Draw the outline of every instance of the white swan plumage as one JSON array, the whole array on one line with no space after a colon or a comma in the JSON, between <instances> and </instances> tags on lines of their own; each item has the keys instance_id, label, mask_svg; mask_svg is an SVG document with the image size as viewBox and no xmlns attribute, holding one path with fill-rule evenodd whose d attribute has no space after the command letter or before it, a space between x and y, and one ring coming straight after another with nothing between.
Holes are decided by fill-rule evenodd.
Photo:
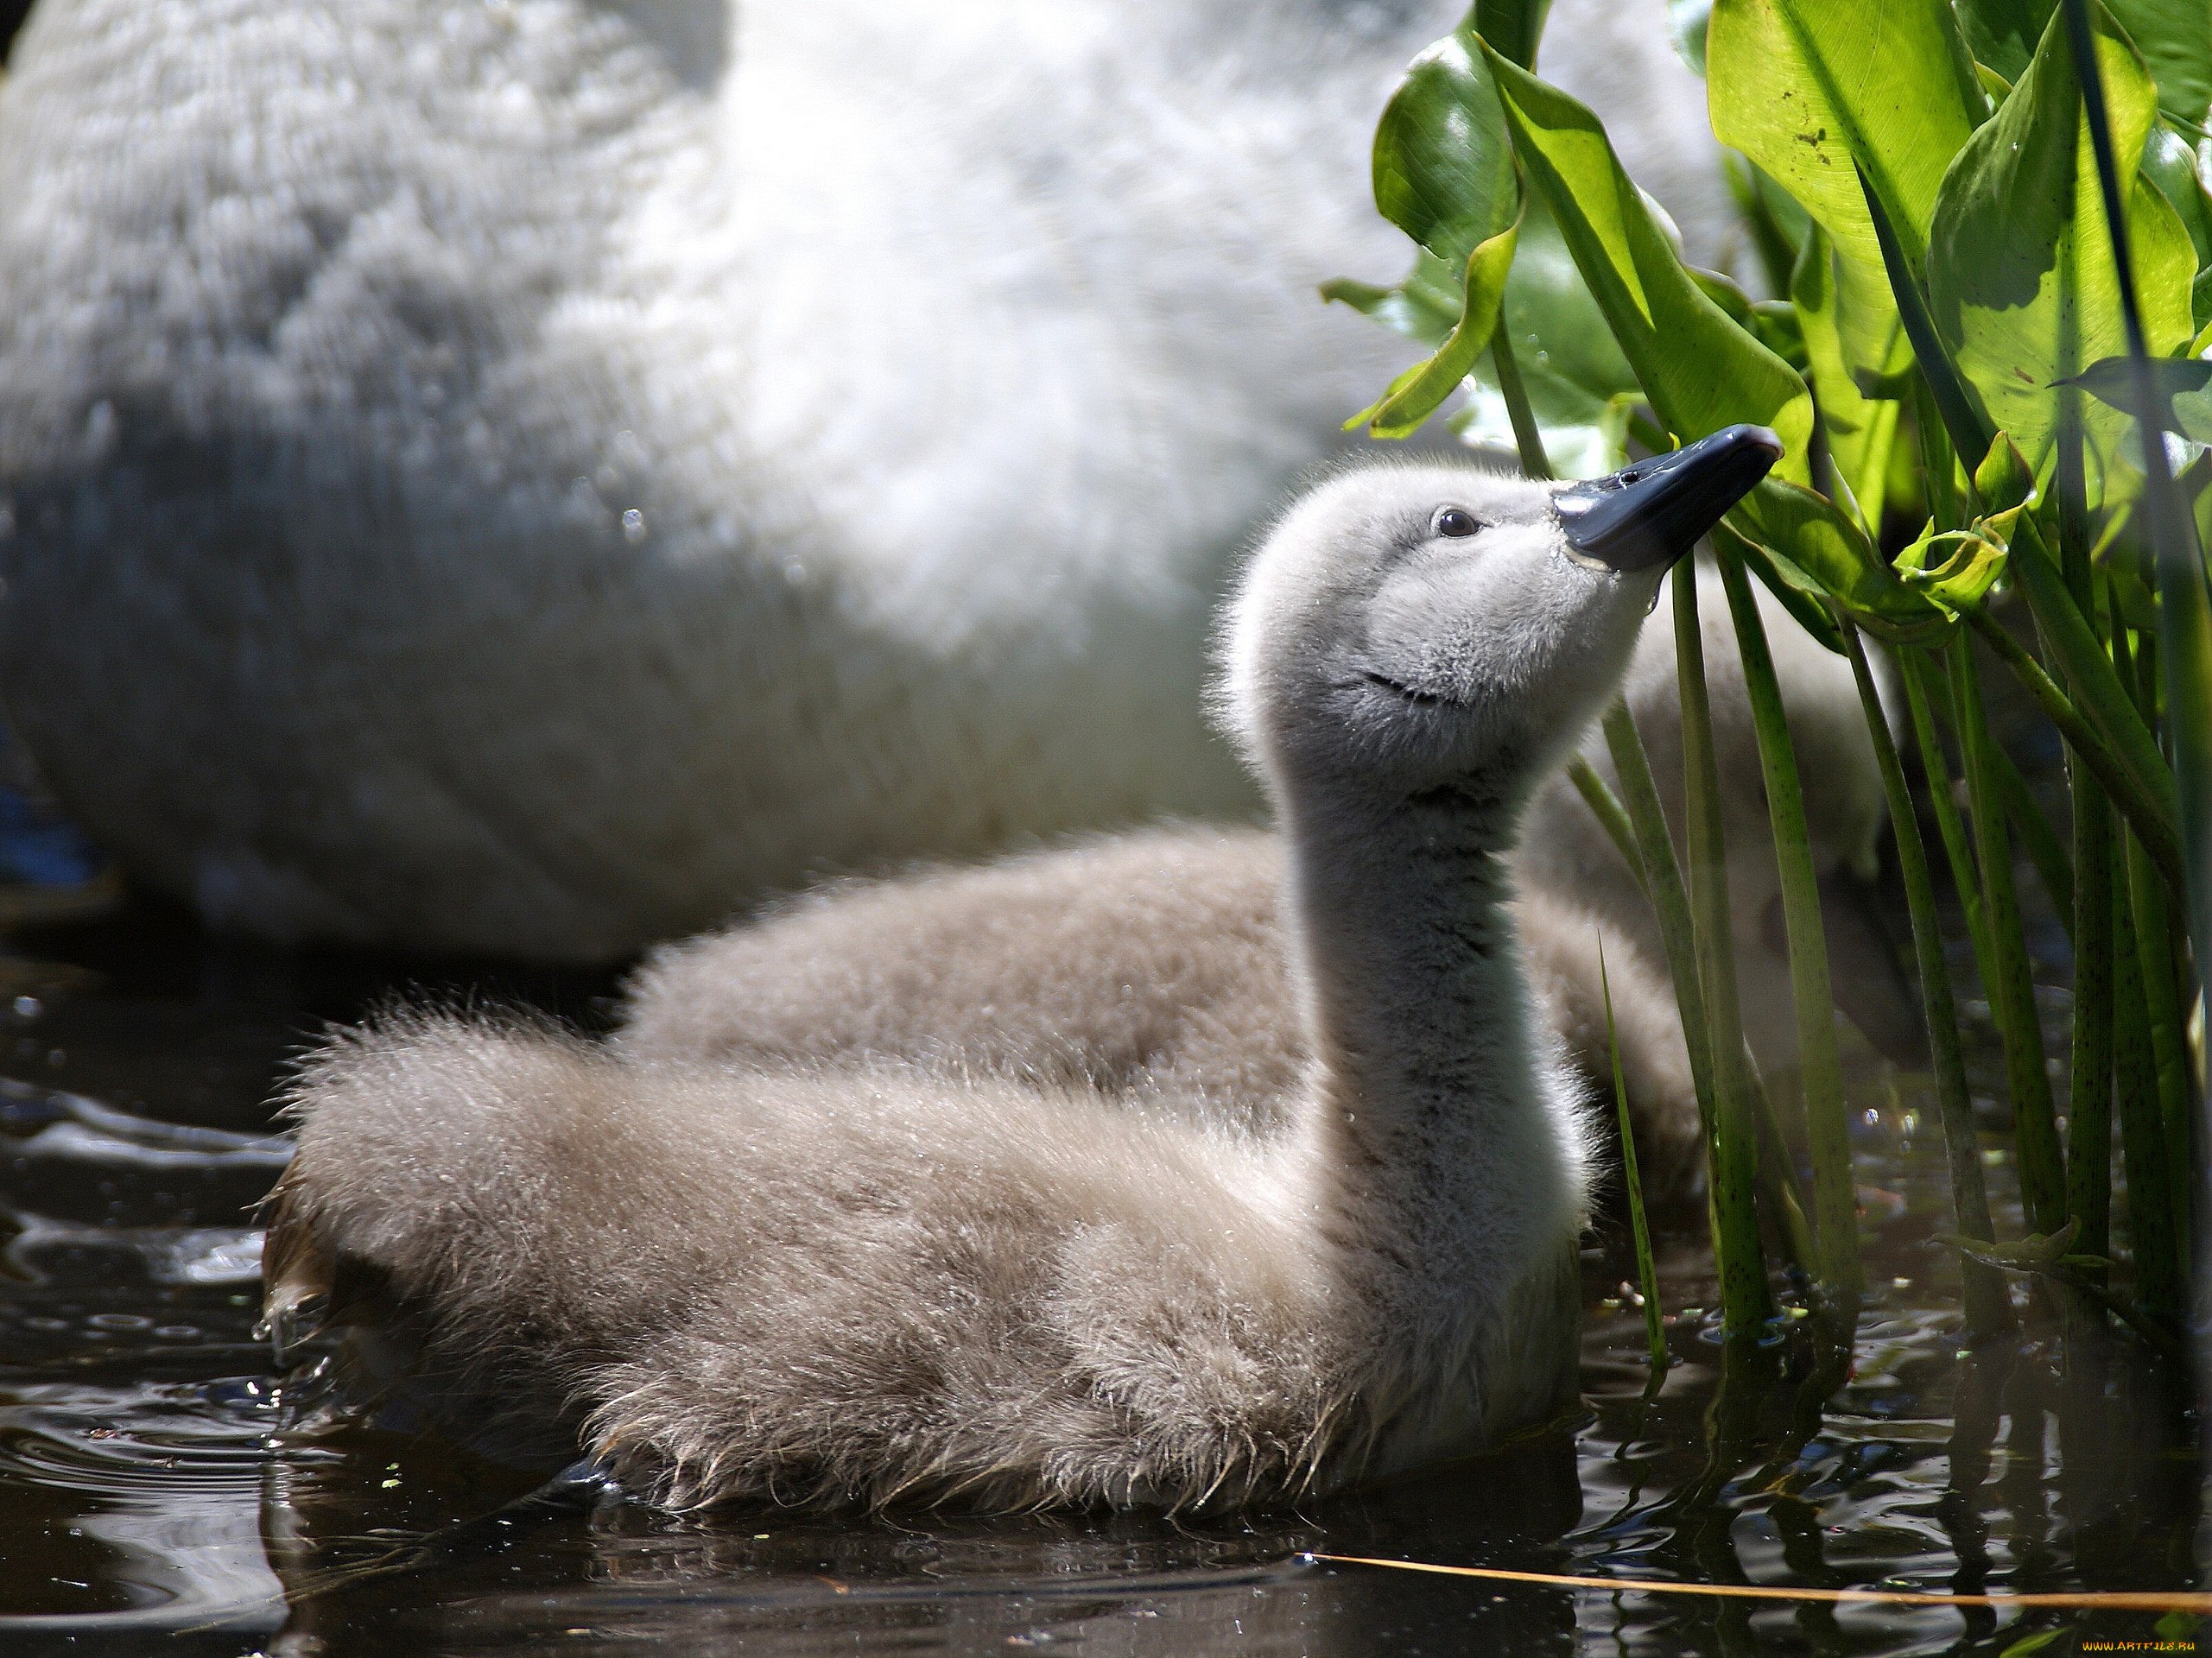
<instances>
[{"instance_id":1,"label":"white swan plumage","mask_svg":"<svg viewBox=\"0 0 2212 1658\"><path fill-rule=\"evenodd\" d=\"M221 923L270 933L576 959L610 959L820 873L975 852L1087 825L1249 813L1251 787L1195 712L1207 618L1233 552L1283 484L1342 441L1336 427L1403 360L1404 346L1314 291L1333 275L1386 275L1404 253L1369 205L1365 158L1376 111L1405 60L1456 21L1444 1L956 0L914 9L681 0L41 1L0 90L0 698L54 793L130 869ZM1720 263L1731 216L1695 80L1672 57L1658 1L1560 0L1543 66L1603 111L1638 175L1675 210L1694 257Z\"/></svg>"}]
</instances>

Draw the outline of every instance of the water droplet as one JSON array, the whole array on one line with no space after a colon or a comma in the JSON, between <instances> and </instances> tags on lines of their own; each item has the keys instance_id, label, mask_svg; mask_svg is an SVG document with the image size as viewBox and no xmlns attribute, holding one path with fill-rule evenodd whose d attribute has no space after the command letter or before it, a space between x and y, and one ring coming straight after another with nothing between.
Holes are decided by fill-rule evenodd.
<instances>
[{"instance_id":1,"label":"water droplet","mask_svg":"<svg viewBox=\"0 0 2212 1658\"><path fill-rule=\"evenodd\" d=\"M13 1011L17 1017L27 1020L37 1018L43 1010L41 1003L37 997L29 995L18 995L12 1003Z\"/></svg>"},{"instance_id":2,"label":"water droplet","mask_svg":"<svg viewBox=\"0 0 2212 1658\"><path fill-rule=\"evenodd\" d=\"M640 509L631 508L624 511L622 516L623 532L626 541L632 545L639 544L645 539L648 532L643 514Z\"/></svg>"}]
</instances>

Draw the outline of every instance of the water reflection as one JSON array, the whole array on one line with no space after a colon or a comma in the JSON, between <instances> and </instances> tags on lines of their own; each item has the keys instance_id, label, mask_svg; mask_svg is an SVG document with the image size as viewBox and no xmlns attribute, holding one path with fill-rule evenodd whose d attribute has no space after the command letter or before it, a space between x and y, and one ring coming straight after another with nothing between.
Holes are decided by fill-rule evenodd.
<instances>
[{"instance_id":1,"label":"water reflection","mask_svg":"<svg viewBox=\"0 0 2212 1658\"><path fill-rule=\"evenodd\" d=\"M1564 1596L1477 1596L1366 1573L1326 1573L1299 1562L1300 1552L1355 1535L1396 1554L1486 1558L1543 1546L1572 1525L1578 1502L1572 1445L1564 1439L1524 1449L1492 1467L1301 1516L1182 1528L1137 1516L1033 1516L991 1522L933 1516L858 1523L804 1521L770 1509L681 1521L619 1501L466 1527L405 1555L405 1595L377 1572L390 1565L396 1518L493 1499L503 1477L447 1456L419 1467L396 1437L353 1433L339 1462L284 1470L271 1494L286 1546L276 1552L299 1604L285 1636L297 1651L342 1629L349 1650L493 1649L548 1633L630 1643L654 1638L684 1651L853 1649L856 1642L956 1651L1086 1642L1086 1651L1184 1653L1219 1649L1287 1653L1366 1652L1380 1632L1438 1633L1517 1653L1571 1636L1575 1621Z\"/></svg>"},{"instance_id":2,"label":"water reflection","mask_svg":"<svg viewBox=\"0 0 2212 1658\"><path fill-rule=\"evenodd\" d=\"M1444 1579L1301 1563L1305 1550L1619 1576L1960 1590L2170 1587L2188 1582L2196 1497L2182 1377L2129 1340L2044 1322L1975 1351L1961 1348L1944 1174L1934 1146L1913 1142L1913 1098L1861 1129L1873 1293L1848 1351L1810 1318L1785 1319L1767 1345L1712 1341L1694 1244L1662 1259L1676 1367L1647 1399L1639 1315L1607 1295L1632 1269L1618 1242L1589 1251L1584 1381L1591 1414L1577 1431L1407 1486L1244 1522L1180 1527L1126 1516L821 1522L764 1510L682 1521L611 1498L523 1504L532 1479L333 1412L310 1380L279 1381L253 1334L259 1245L250 1211L283 1161L263 1102L299 1035L420 969L216 946L144 914L41 940L60 990L1 1011L0 1214L0 1638L7 1652L353 1654L616 1649L652 1640L681 1652L1024 1649L1074 1644L1104 1652L1999 1653L2045 1628L2148 1638L2153 1618L1706 1603ZM598 1017L605 980L546 978L509 987L574 1018Z\"/></svg>"}]
</instances>

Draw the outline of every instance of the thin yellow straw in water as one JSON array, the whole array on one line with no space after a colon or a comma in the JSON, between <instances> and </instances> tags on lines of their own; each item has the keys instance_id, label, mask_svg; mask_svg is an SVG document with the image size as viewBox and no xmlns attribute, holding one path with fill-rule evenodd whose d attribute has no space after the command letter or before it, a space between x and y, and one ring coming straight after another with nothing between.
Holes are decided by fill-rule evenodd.
<instances>
[{"instance_id":1,"label":"thin yellow straw in water","mask_svg":"<svg viewBox=\"0 0 2212 1658\"><path fill-rule=\"evenodd\" d=\"M2191 1592L2062 1592L1979 1595L1915 1592L1702 1584L1659 1580L1584 1577L1311 1553L1300 1557L1312 1562L1379 1567L1482 1579L1597 1591L1848 1604L1863 1603L2004 1609L2048 1608L2212 1613L2212 1593Z\"/></svg>"}]
</instances>

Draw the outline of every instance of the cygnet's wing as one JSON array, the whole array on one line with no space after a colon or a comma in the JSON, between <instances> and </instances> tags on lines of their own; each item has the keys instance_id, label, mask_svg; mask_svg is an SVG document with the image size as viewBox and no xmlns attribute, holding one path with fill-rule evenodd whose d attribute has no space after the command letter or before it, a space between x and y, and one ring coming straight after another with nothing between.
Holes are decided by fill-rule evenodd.
<instances>
[{"instance_id":1,"label":"cygnet's wing","mask_svg":"<svg viewBox=\"0 0 2212 1658\"><path fill-rule=\"evenodd\" d=\"M1227 1116L1264 1131L1293 1088L1305 1054L1277 909L1279 844L1266 832L1188 827L1150 830L981 866L827 889L753 922L659 952L632 981L620 1045L632 1057L743 1062L903 1060L964 1073L1091 1084L1115 1096ZM1658 1200L1697 1194L1696 1109L1670 988L1628 934L1607 925L1607 942L1626 1079L1650 1188ZM1516 908L1530 983L1545 1024L1600 1091L1610 1074L1596 963L1597 913L1564 896L1531 889Z\"/></svg>"},{"instance_id":2,"label":"cygnet's wing","mask_svg":"<svg viewBox=\"0 0 2212 1658\"><path fill-rule=\"evenodd\" d=\"M660 952L632 984L621 1045L633 1055L752 1061L897 1060L1037 1081L1080 1081L1119 1095L1169 1096L1261 1122L1290 1092L1303 1054L1277 913L1281 864L1276 838L1258 829L1158 828L971 868L929 870L906 878L829 888L751 923Z\"/></svg>"}]
</instances>

